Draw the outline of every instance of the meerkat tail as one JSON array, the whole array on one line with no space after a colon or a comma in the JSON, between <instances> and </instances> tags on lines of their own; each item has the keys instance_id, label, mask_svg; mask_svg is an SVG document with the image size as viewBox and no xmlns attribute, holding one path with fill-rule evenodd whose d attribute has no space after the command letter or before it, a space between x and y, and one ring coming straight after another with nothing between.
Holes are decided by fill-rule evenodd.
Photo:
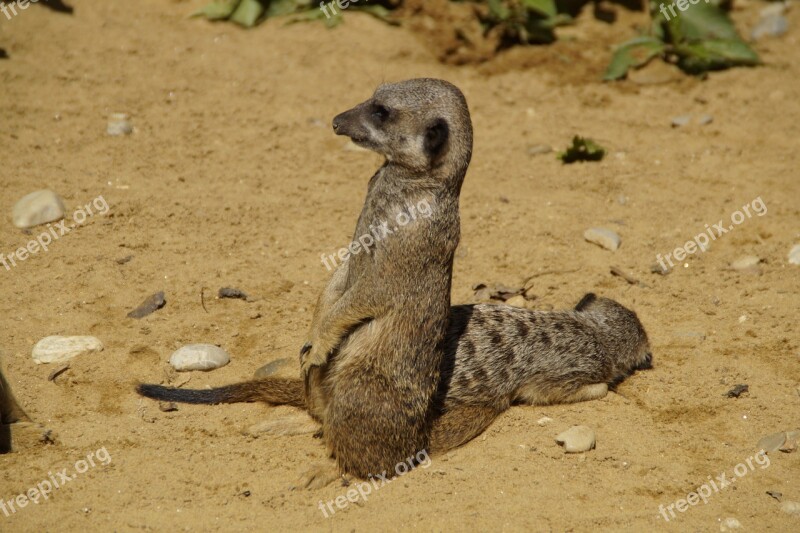
<instances>
[{"instance_id":1,"label":"meerkat tail","mask_svg":"<svg viewBox=\"0 0 800 533\"><path fill-rule=\"evenodd\" d=\"M287 405L304 408L306 407L303 382L299 379L279 378L267 378L249 381L206 390L198 390L180 389L151 384L138 384L136 390L140 395L156 400L195 404L211 404L253 402L263 402L275 405Z\"/></svg>"},{"instance_id":2,"label":"meerkat tail","mask_svg":"<svg viewBox=\"0 0 800 533\"><path fill-rule=\"evenodd\" d=\"M597 298L594 293L586 293L582 298L575 307L575 311L582 311L594 302Z\"/></svg>"}]
</instances>

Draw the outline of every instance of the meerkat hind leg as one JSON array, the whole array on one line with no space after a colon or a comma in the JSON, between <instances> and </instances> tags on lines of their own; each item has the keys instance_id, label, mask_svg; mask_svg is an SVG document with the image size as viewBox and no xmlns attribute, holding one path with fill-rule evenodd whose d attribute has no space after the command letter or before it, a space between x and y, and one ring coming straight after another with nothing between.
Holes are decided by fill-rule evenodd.
<instances>
[{"instance_id":1,"label":"meerkat hind leg","mask_svg":"<svg viewBox=\"0 0 800 533\"><path fill-rule=\"evenodd\" d=\"M504 410L489 406L470 406L466 405L452 408L434 420L431 430L430 445L429 453L441 453L460 446L480 435Z\"/></svg>"},{"instance_id":2,"label":"meerkat hind leg","mask_svg":"<svg viewBox=\"0 0 800 533\"><path fill-rule=\"evenodd\" d=\"M604 398L607 394L609 389L607 383L596 383L598 384L585 385L570 395L563 399L563 403L573 403L585 401L589 401Z\"/></svg>"},{"instance_id":3,"label":"meerkat hind leg","mask_svg":"<svg viewBox=\"0 0 800 533\"><path fill-rule=\"evenodd\" d=\"M562 385L532 383L521 388L516 394L515 403L520 403L530 405L549 405L570 403L574 403L598 399L605 397L608 391L608 385L604 383L585 385L573 390Z\"/></svg>"}]
</instances>

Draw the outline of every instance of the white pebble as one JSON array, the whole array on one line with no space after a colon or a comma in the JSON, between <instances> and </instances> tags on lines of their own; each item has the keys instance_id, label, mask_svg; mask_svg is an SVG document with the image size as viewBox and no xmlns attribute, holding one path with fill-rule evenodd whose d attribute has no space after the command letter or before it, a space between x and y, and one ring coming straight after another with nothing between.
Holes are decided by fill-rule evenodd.
<instances>
[{"instance_id":1,"label":"white pebble","mask_svg":"<svg viewBox=\"0 0 800 533\"><path fill-rule=\"evenodd\" d=\"M741 257L732 262L731 267L736 270L741 271L755 271L761 261L759 257L751 255L748 255Z\"/></svg>"},{"instance_id":2,"label":"white pebble","mask_svg":"<svg viewBox=\"0 0 800 533\"><path fill-rule=\"evenodd\" d=\"M214 345L206 344L194 344L184 346L173 353L170 358L170 364L178 371L182 371L203 370L204 371L217 369L229 363L230 357L226 351Z\"/></svg>"},{"instance_id":3,"label":"white pebble","mask_svg":"<svg viewBox=\"0 0 800 533\"><path fill-rule=\"evenodd\" d=\"M800 265L800 244L798 244L793 246L788 255L788 263L796 265Z\"/></svg>"},{"instance_id":4,"label":"white pebble","mask_svg":"<svg viewBox=\"0 0 800 533\"><path fill-rule=\"evenodd\" d=\"M782 511L791 515L800 516L800 502L792 501L787 500L787 501L782 502L781 507Z\"/></svg>"},{"instance_id":5,"label":"white pebble","mask_svg":"<svg viewBox=\"0 0 800 533\"><path fill-rule=\"evenodd\" d=\"M594 431L590 428L586 426L574 426L563 432L556 437L556 442L564 447L567 453L578 453L588 451L594 448L596 443Z\"/></svg>"},{"instance_id":6,"label":"white pebble","mask_svg":"<svg viewBox=\"0 0 800 533\"><path fill-rule=\"evenodd\" d=\"M551 418L546 416L541 418L536 423L540 426L544 426L552 422L554 420Z\"/></svg>"},{"instance_id":7,"label":"white pebble","mask_svg":"<svg viewBox=\"0 0 800 533\"><path fill-rule=\"evenodd\" d=\"M725 519L720 523L720 531L725 532L741 528L742 526L740 522L735 518L729 517Z\"/></svg>"},{"instance_id":8,"label":"white pebble","mask_svg":"<svg viewBox=\"0 0 800 533\"><path fill-rule=\"evenodd\" d=\"M587 241L598 245L606 249L613 251L617 250L621 244L621 239L619 235L613 231L602 228L591 228L584 233L584 237Z\"/></svg>"},{"instance_id":9,"label":"white pebble","mask_svg":"<svg viewBox=\"0 0 800 533\"><path fill-rule=\"evenodd\" d=\"M779 432L762 437L757 444L757 449L768 453L777 451L783 446L786 440L786 432Z\"/></svg>"},{"instance_id":10,"label":"white pebble","mask_svg":"<svg viewBox=\"0 0 800 533\"><path fill-rule=\"evenodd\" d=\"M113 113L109 118L107 125L107 135L117 136L128 135L134 130L129 120L129 115L122 113Z\"/></svg>"},{"instance_id":11,"label":"white pebble","mask_svg":"<svg viewBox=\"0 0 800 533\"><path fill-rule=\"evenodd\" d=\"M686 126L691 120L691 115L680 115L682 116L677 116L672 119L671 123L672 127L679 127Z\"/></svg>"},{"instance_id":12,"label":"white pebble","mask_svg":"<svg viewBox=\"0 0 800 533\"><path fill-rule=\"evenodd\" d=\"M20 199L14 206L12 212L12 217L14 225L19 228L25 229L62 219L65 213L64 205L62 199L54 192L50 190L40 190L29 194Z\"/></svg>"},{"instance_id":13,"label":"white pebble","mask_svg":"<svg viewBox=\"0 0 800 533\"><path fill-rule=\"evenodd\" d=\"M88 336L73 336L69 337L61 336L49 336L40 340L34 347L32 352L32 356L35 363L40 364L63 362L71 359L79 355L102 351L103 346L100 340L94 337Z\"/></svg>"}]
</instances>

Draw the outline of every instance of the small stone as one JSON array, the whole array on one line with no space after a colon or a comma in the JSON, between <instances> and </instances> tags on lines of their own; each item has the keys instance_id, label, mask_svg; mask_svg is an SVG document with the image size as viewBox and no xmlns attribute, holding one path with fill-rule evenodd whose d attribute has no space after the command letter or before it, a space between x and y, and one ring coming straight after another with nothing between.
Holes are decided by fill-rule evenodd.
<instances>
[{"instance_id":1,"label":"small stone","mask_svg":"<svg viewBox=\"0 0 800 533\"><path fill-rule=\"evenodd\" d=\"M292 366L292 360L287 358L281 358L266 364L255 371L254 376L255 379L259 379L274 375L281 370Z\"/></svg>"},{"instance_id":2,"label":"small stone","mask_svg":"<svg viewBox=\"0 0 800 533\"><path fill-rule=\"evenodd\" d=\"M594 448L596 443L594 430L586 426L574 426L563 432L556 437L556 442L564 447L566 453L578 453L588 451Z\"/></svg>"},{"instance_id":3,"label":"small stone","mask_svg":"<svg viewBox=\"0 0 800 533\"><path fill-rule=\"evenodd\" d=\"M38 364L43 364L61 362L67 361L77 356L95 352L103 351L103 346L100 340L94 337L88 336L49 336L40 340L33 348L32 355L34 362Z\"/></svg>"},{"instance_id":4,"label":"small stone","mask_svg":"<svg viewBox=\"0 0 800 533\"><path fill-rule=\"evenodd\" d=\"M614 231L602 228L591 228L584 233L584 237L587 241L598 245L608 250L615 251L621 246L621 237L616 233Z\"/></svg>"},{"instance_id":5,"label":"small stone","mask_svg":"<svg viewBox=\"0 0 800 533\"><path fill-rule=\"evenodd\" d=\"M786 431L786 439L784 443L780 446L779 451L787 453L793 452L797 450L800 443L800 430L796 430L792 431Z\"/></svg>"},{"instance_id":6,"label":"small stone","mask_svg":"<svg viewBox=\"0 0 800 533\"><path fill-rule=\"evenodd\" d=\"M709 124L713 122L713 117L712 115L704 114L699 117L697 121L699 125L703 126Z\"/></svg>"},{"instance_id":7,"label":"small stone","mask_svg":"<svg viewBox=\"0 0 800 533\"><path fill-rule=\"evenodd\" d=\"M756 447L759 450L763 450L766 452L774 452L779 450L786 440L786 432L779 432L764 437L759 440Z\"/></svg>"},{"instance_id":8,"label":"small stone","mask_svg":"<svg viewBox=\"0 0 800 533\"><path fill-rule=\"evenodd\" d=\"M537 420L537 424L542 427L547 425L553 421L553 419L549 417L545 416Z\"/></svg>"},{"instance_id":9,"label":"small stone","mask_svg":"<svg viewBox=\"0 0 800 533\"><path fill-rule=\"evenodd\" d=\"M161 291L150 296L146 299L134 310L127 314L128 317L138 319L145 317L166 305L165 295L163 291Z\"/></svg>"},{"instance_id":10,"label":"small stone","mask_svg":"<svg viewBox=\"0 0 800 533\"><path fill-rule=\"evenodd\" d=\"M539 144L531 146L527 149L528 155L533 156L545 154L552 152L553 150L551 146L543 144Z\"/></svg>"},{"instance_id":11,"label":"small stone","mask_svg":"<svg viewBox=\"0 0 800 533\"><path fill-rule=\"evenodd\" d=\"M771 14L761 18L751 32L751 36L752 40L756 41L766 37L777 37L782 35L788 31L788 20L780 14Z\"/></svg>"},{"instance_id":12,"label":"small stone","mask_svg":"<svg viewBox=\"0 0 800 533\"><path fill-rule=\"evenodd\" d=\"M796 265L800 265L800 244L798 244L793 246L788 255L788 263Z\"/></svg>"},{"instance_id":13,"label":"small stone","mask_svg":"<svg viewBox=\"0 0 800 533\"><path fill-rule=\"evenodd\" d=\"M731 263L731 267L735 270L745 272L758 272L758 266L761 261L759 257L751 255L747 255L741 257L737 259Z\"/></svg>"},{"instance_id":14,"label":"small stone","mask_svg":"<svg viewBox=\"0 0 800 533\"><path fill-rule=\"evenodd\" d=\"M194 344L184 346L173 353L170 358L170 364L178 371L187 371L200 370L205 371L217 369L229 363L230 357L227 352L218 346L207 344Z\"/></svg>"},{"instance_id":15,"label":"small stone","mask_svg":"<svg viewBox=\"0 0 800 533\"><path fill-rule=\"evenodd\" d=\"M522 308L526 308L527 301L523 295L517 295L512 297L505 301L506 304L512 306Z\"/></svg>"},{"instance_id":16,"label":"small stone","mask_svg":"<svg viewBox=\"0 0 800 533\"><path fill-rule=\"evenodd\" d=\"M791 515L800 516L800 502L792 501L788 500L781 503L781 510L786 513Z\"/></svg>"},{"instance_id":17,"label":"small stone","mask_svg":"<svg viewBox=\"0 0 800 533\"><path fill-rule=\"evenodd\" d=\"M725 394L729 398L739 398L743 394L749 392L749 386L746 384L737 384Z\"/></svg>"},{"instance_id":18,"label":"small stone","mask_svg":"<svg viewBox=\"0 0 800 533\"><path fill-rule=\"evenodd\" d=\"M673 128L682 127L688 125L691 120L691 115L680 115L682 116L677 116L672 119L671 124Z\"/></svg>"},{"instance_id":19,"label":"small stone","mask_svg":"<svg viewBox=\"0 0 800 533\"><path fill-rule=\"evenodd\" d=\"M780 502L782 499L783 495L781 492L777 491L768 491L770 490L766 491L766 494Z\"/></svg>"},{"instance_id":20,"label":"small stone","mask_svg":"<svg viewBox=\"0 0 800 533\"><path fill-rule=\"evenodd\" d=\"M113 136L129 135L134 130L129 120L129 115L122 113L114 113L109 116L107 127L107 134Z\"/></svg>"},{"instance_id":21,"label":"small stone","mask_svg":"<svg viewBox=\"0 0 800 533\"><path fill-rule=\"evenodd\" d=\"M240 290L235 288L229 288L220 288L218 292L218 297L222 299L228 298L229 299L238 299L247 300L248 297L247 294Z\"/></svg>"},{"instance_id":22,"label":"small stone","mask_svg":"<svg viewBox=\"0 0 800 533\"><path fill-rule=\"evenodd\" d=\"M62 199L54 192L50 190L40 190L31 193L20 199L14 206L12 210L12 216L13 222L16 227L24 229L59 220L64 219L65 209Z\"/></svg>"},{"instance_id":23,"label":"small stone","mask_svg":"<svg viewBox=\"0 0 800 533\"><path fill-rule=\"evenodd\" d=\"M741 523L737 519L732 517L728 517L721 521L720 526L720 531L725 532L737 529L741 529L742 527Z\"/></svg>"}]
</instances>

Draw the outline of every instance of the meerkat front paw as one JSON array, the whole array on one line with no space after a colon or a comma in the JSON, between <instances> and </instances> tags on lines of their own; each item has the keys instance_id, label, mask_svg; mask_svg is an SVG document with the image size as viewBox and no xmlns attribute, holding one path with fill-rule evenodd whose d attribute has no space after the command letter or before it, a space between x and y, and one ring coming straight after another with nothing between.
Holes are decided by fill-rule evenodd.
<instances>
[{"instance_id":1,"label":"meerkat front paw","mask_svg":"<svg viewBox=\"0 0 800 533\"><path fill-rule=\"evenodd\" d=\"M311 367L324 365L327 361L330 354L336 347L338 343L338 339L333 340L327 339L323 336L319 336L306 343L302 348L300 352L300 361L303 372L307 374Z\"/></svg>"}]
</instances>

